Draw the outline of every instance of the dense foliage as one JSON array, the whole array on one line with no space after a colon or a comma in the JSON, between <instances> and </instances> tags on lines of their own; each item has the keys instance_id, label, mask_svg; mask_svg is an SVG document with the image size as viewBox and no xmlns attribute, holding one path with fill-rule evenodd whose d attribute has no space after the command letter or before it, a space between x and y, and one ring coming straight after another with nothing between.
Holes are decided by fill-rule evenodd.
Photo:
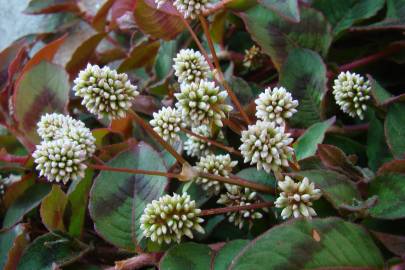
<instances>
[{"instance_id":1,"label":"dense foliage","mask_svg":"<svg viewBox=\"0 0 405 270\"><path fill-rule=\"evenodd\" d=\"M160 269L164 270L213 269L298 269L405 269L405 62L405 0L241 0L0 0L0 269Z\"/></svg>"}]
</instances>

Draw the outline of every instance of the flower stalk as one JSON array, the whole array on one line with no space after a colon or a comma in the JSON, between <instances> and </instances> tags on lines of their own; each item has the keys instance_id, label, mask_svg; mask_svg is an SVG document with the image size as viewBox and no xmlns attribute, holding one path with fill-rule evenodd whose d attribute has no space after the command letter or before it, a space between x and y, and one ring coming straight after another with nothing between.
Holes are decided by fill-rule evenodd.
<instances>
[{"instance_id":1,"label":"flower stalk","mask_svg":"<svg viewBox=\"0 0 405 270\"><path fill-rule=\"evenodd\" d=\"M236 212L245 210L258 209L274 206L273 202L261 202L261 203L239 206L234 206L219 208L217 208L202 210L200 216L205 216L223 214L231 212Z\"/></svg>"}]
</instances>

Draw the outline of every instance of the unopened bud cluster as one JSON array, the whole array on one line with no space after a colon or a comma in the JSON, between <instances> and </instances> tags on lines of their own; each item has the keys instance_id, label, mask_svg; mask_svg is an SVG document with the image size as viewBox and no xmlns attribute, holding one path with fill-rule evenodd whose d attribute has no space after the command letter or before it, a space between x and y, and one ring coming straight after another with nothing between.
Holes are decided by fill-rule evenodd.
<instances>
[{"instance_id":1,"label":"unopened bud cluster","mask_svg":"<svg viewBox=\"0 0 405 270\"><path fill-rule=\"evenodd\" d=\"M247 130L242 132L242 136L241 138L242 144L240 147L241 152L244 157L244 162L250 162L250 164L256 164L258 170L263 169L270 174L270 171L279 171L281 167L289 167L288 159L293 153L293 148L289 146L293 140L290 136L290 134L284 132L284 127L278 126L273 122L257 121L255 125L249 125Z\"/></svg>"},{"instance_id":2,"label":"unopened bud cluster","mask_svg":"<svg viewBox=\"0 0 405 270\"><path fill-rule=\"evenodd\" d=\"M354 118L357 116L361 119L365 118L364 117L364 113L367 108L367 103L370 98L370 92L371 90L369 81L364 78L364 77L357 74L348 71L346 72L341 72L338 77L334 82L333 93L335 97L336 103L340 106L341 110L349 115Z\"/></svg>"},{"instance_id":3,"label":"unopened bud cluster","mask_svg":"<svg viewBox=\"0 0 405 270\"><path fill-rule=\"evenodd\" d=\"M153 118L149 123L154 127L153 129L166 141L172 144L180 139L179 134L181 128L186 126L182 119L181 120L181 115L178 110L170 107L164 107L156 113L153 113Z\"/></svg>"},{"instance_id":4,"label":"unopened bud cluster","mask_svg":"<svg viewBox=\"0 0 405 270\"><path fill-rule=\"evenodd\" d=\"M222 194L216 203L222 204L228 207L239 206L244 206L259 203L256 192L251 191L249 188L237 186L235 185L225 184L226 193ZM229 222L233 223L241 229L243 226L245 221L248 221L251 225L253 220L260 219L264 216L256 209L250 209L248 210L242 210L234 212L228 212L227 214ZM268 211L265 208L264 211Z\"/></svg>"},{"instance_id":5,"label":"unopened bud cluster","mask_svg":"<svg viewBox=\"0 0 405 270\"><path fill-rule=\"evenodd\" d=\"M286 120L284 119L290 118L293 114L297 112L296 108L298 105L298 101L293 99L291 94L283 87L276 87L272 89L270 87L265 89L265 91L259 95L258 99L255 100L256 105L256 117L264 121L271 122L275 122L280 125Z\"/></svg>"},{"instance_id":6,"label":"unopened bud cluster","mask_svg":"<svg viewBox=\"0 0 405 270\"><path fill-rule=\"evenodd\" d=\"M200 52L196 51L192 49L182 49L173 60L174 62L173 68L180 84L198 83L202 80L208 79L209 71L210 69L208 64Z\"/></svg>"},{"instance_id":7,"label":"unopened bud cluster","mask_svg":"<svg viewBox=\"0 0 405 270\"><path fill-rule=\"evenodd\" d=\"M167 195L159 198L159 200L155 200L147 205L141 218L141 227L143 234L154 242L158 242L160 244L164 242L168 244L172 242L180 242L184 235L190 238L193 238L193 230L204 233L204 229L200 225L204 220L199 217L201 210L197 208L194 200L191 200L190 196L185 193L181 194L183 195L175 194L173 196Z\"/></svg>"},{"instance_id":8,"label":"unopened bud cluster","mask_svg":"<svg viewBox=\"0 0 405 270\"><path fill-rule=\"evenodd\" d=\"M245 53L243 61L243 65L247 68L252 68L252 69L256 68L259 64L260 63L259 58L261 53L260 52L260 48L255 45L252 46L252 47L246 50L245 49Z\"/></svg>"},{"instance_id":9,"label":"unopened bud cluster","mask_svg":"<svg viewBox=\"0 0 405 270\"><path fill-rule=\"evenodd\" d=\"M229 154L225 155L215 155L211 154L211 155L201 157L200 161L196 165L197 170L200 172L208 173L222 176L227 177L231 174L233 168L237 165L238 161L232 161ZM208 194L214 195L218 195L222 188L222 184L218 181L202 177L197 177L195 181L197 184L201 185L204 190L208 192Z\"/></svg>"},{"instance_id":10,"label":"unopened bud cluster","mask_svg":"<svg viewBox=\"0 0 405 270\"><path fill-rule=\"evenodd\" d=\"M312 218L312 216L316 216L316 212L312 207L313 201L317 200L321 197L321 193L320 189L316 189L314 183L309 181L308 177L304 177L301 181L295 182L294 179L286 175L284 181L279 181L278 186L281 191L279 196L275 202L275 207L283 209L281 213L282 218L286 219L292 216L292 217L297 218L301 217Z\"/></svg>"},{"instance_id":11,"label":"unopened bud cluster","mask_svg":"<svg viewBox=\"0 0 405 270\"><path fill-rule=\"evenodd\" d=\"M84 123L65 115L53 113L42 116L38 124L38 132L43 140L36 148L33 154L34 160L37 165L36 169L40 172L40 176L45 176L48 181L53 181L66 183L70 180L78 180L84 177L84 172L86 168L84 161L93 155L95 148L95 139L89 129L85 127Z\"/></svg>"},{"instance_id":12,"label":"unopened bud cluster","mask_svg":"<svg viewBox=\"0 0 405 270\"><path fill-rule=\"evenodd\" d=\"M111 119L124 118L126 113L130 108L133 100L139 93L137 90L136 86L132 85L128 78L128 75L124 73L119 73L115 70L111 70L108 66L101 68L97 65L88 64L85 70L80 71L79 75L74 81L74 85L73 89L76 96L83 98L82 103L88 110L90 112L96 115L100 118L107 117Z\"/></svg>"},{"instance_id":13,"label":"unopened bud cluster","mask_svg":"<svg viewBox=\"0 0 405 270\"><path fill-rule=\"evenodd\" d=\"M222 91L216 86L214 82L210 82L203 80L198 83L182 84L180 93L176 93L175 96L177 99L176 107L181 111L183 119L192 126L207 125L214 124L219 127L223 127L222 119L226 117L226 114L232 110L232 106L226 104L227 95L226 91Z\"/></svg>"}]
</instances>

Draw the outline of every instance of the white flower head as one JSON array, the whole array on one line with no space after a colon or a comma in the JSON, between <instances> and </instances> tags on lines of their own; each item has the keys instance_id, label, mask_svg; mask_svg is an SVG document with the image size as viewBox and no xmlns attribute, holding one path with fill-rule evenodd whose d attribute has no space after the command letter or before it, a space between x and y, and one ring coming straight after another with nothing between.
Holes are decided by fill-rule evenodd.
<instances>
[{"instance_id":1,"label":"white flower head","mask_svg":"<svg viewBox=\"0 0 405 270\"><path fill-rule=\"evenodd\" d=\"M231 174L233 168L237 165L238 161L232 161L229 154L223 155L218 155L210 154L212 155L202 156L199 162L196 163L196 167L199 172L209 173L222 176L227 177ZM208 192L208 194L213 195L218 195L221 190L223 185L220 182L206 178L202 177L197 177L195 181L197 184L201 185L204 190Z\"/></svg>"},{"instance_id":2,"label":"white flower head","mask_svg":"<svg viewBox=\"0 0 405 270\"><path fill-rule=\"evenodd\" d=\"M296 182L289 176L285 176L284 181L279 181L278 185L281 191L279 196L275 202L275 207L283 209L281 213L282 218L286 219L292 216L295 218L302 217L300 216L310 219L314 216L316 216L316 212L312 207L312 202L319 199L321 197L321 193L320 189L316 189L314 183L309 181L308 177L304 177L302 181Z\"/></svg>"},{"instance_id":3,"label":"white flower head","mask_svg":"<svg viewBox=\"0 0 405 270\"><path fill-rule=\"evenodd\" d=\"M85 125L82 121L76 120L71 117L67 115L54 113L43 115L40 120L37 124L38 128L37 131L41 138L45 141L57 140L66 138L77 142L81 149L85 151L87 158L91 157L95 151L96 148L95 143L95 139L91 132Z\"/></svg>"},{"instance_id":4,"label":"white flower head","mask_svg":"<svg viewBox=\"0 0 405 270\"><path fill-rule=\"evenodd\" d=\"M342 111L348 114L354 118L357 116L361 119L365 118L364 117L364 113L367 108L367 102L370 98L370 93L371 89L369 81L364 79L364 77L357 74L348 71L346 72L341 72L338 77L338 78L334 80L333 93L335 97L337 103L340 107Z\"/></svg>"},{"instance_id":5,"label":"white flower head","mask_svg":"<svg viewBox=\"0 0 405 270\"><path fill-rule=\"evenodd\" d=\"M206 80L208 77L210 68L207 62L204 58L199 51L195 51L192 49L182 49L178 53L174 59L174 63L173 67L175 71L175 74L178 78L180 84L184 83L188 84L193 83L198 83L202 80Z\"/></svg>"},{"instance_id":6,"label":"white flower head","mask_svg":"<svg viewBox=\"0 0 405 270\"><path fill-rule=\"evenodd\" d=\"M222 91L217 87L216 87L214 82L200 81L200 83L183 84L181 87L181 92L174 94L178 101L175 106L181 111L183 120L184 119L193 126L206 125L214 124L219 127L223 127L222 119L226 117L226 113L232 111L232 106L225 104L227 96L226 91Z\"/></svg>"},{"instance_id":7,"label":"white flower head","mask_svg":"<svg viewBox=\"0 0 405 270\"><path fill-rule=\"evenodd\" d=\"M164 107L156 113L153 113L153 118L150 123L155 131L166 141L172 144L180 139L179 133L182 127L185 127L186 125L181 118L181 113L176 109L169 107Z\"/></svg>"},{"instance_id":8,"label":"white flower head","mask_svg":"<svg viewBox=\"0 0 405 270\"><path fill-rule=\"evenodd\" d=\"M71 127L75 127L79 128L81 127L85 127L84 123L80 121L74 119L70 116L56 113L47 114L42 115L40 120L37 124L37 132L43 140L52 140L61 138L61 131L64 129L68 129Z\"/></svg>"},{"instance_id":9,"label":"white flower head","mask_svg":"<svg viewBox=\"0 0 405 270\"><path fill-rule=\"evenodd\" d=\"M199 15L201 14L210 7L210 4L211 0L174 0L174 5L179 12L187 19L188 18L194 19Z\"/></svg>"},{"instance_id":10,"label":"white flower head","mask_svg":"<svg viewBox=\"0 0 405 270\"><path fill-rule=\"evenodd\" d=\"M188 134L186 134L188 138L185 142L184 145L184 149L188 155L192 157L196 157L200 158L201 156L205 156L211 154L212 152L210 149L211 144L195 136ZM191 128L191 131L196 134L208 138L212 138L211 132L208 126L204 125L199 126ZM223 135L221 131L218 136L219 140L223 138Z\"/></svg>"},{"instance_id":11,"label":"white flower head","mask_svg":"<svg viewBox=\"0 0 405 270\"><path fill-rule=\"evenodd\" d=\"M276 87L272 89L268 87L259 96L255 101L256 105L256 117L264 121L272 122L276 122L278 125L283 124L286 119L291 117L295 113L297 112L296 108L298 105L298 101L293 99L290 93L283 87Z\"/></svg>"},{"instance_id":12,"label":"white flower head","mask_svg":"<svg viewBox=\"0 0 405 270\"><path fill-rule=\"evenodd\" d=\"M115 70L111 70L108 66L101 68L97 65L88 64L85 70L80 71L79 75L74 81L75 86L73 88L75 95L83 98L82 103L92 113L96 115L100 118L106 116L112 119L122 118L125 117L126 113L130 108L133 100L139 93L136 86L132 85L128 78L127 74L123 73L119 73Z\"/></svg>"},{"instance_id":13,"label":"white flower head","mask_svg":"<svg viewBox=\"0 0 405 270\"><path fill-rule=\"evenodd\" d=\"M190 196L185 193L181 195L175 194L173 196L167 195L153 201L147 205L141 218L141 228L145 237L149 237L154 242L162 243L165 242L169 245L172 241L179 243L184 234L189 238L193 238L193 229L204 234L204 230L200 225L204 220L199 217L201 210L197 208L195 201L190 199Z\"/></svg>"},{"instance_id":14,"label":"white flower head","mask_svg":"<svg viewBox=\"0 0 405 270\"><path fill-rule=\"evenodd\" d=\"M242 206L254 204L260 202L258 198L256 193L247 188L229 184L225 184L226 192L220 196L216 203L222 204L228 207L233 206ZM228 212L227 214L229 222L233 223L241 229L244 225L244 221L248 221L251 226L253 219L260 219L264 216L256 209L252 209L248 210L243 210L235 212ZM264 212L268 210L263 208Z\"/></svg>"},{"instance_id":15,"label":"white flower head","mask_svg":"<svg viewBox=\"0 0 405 270\"><path fill-rule=\"evenodd\" d=\"M247 130L243 131L241 139L242 144L239 148L244 158L244 162L250 162L250 164L257 164L257 168L259 171L262 167L266 172L277 171L282 167L289 167L288 159L292 154L294 150L289 146L293 140L290 136L290 134L284 132L284 127L280 126L277 126L275 122L271 122L257 121L255 125L249 125Z\"/></svg>"},{"instance_id":16,"label":"white flower head","mask_svg":"<svg viewBox=\"0 0 405 270\"><path fill-rule=\"evenodd\" d=\"M40 176L45 176L49 182L53 181L66 183L70 180L78 180L84 177L86 166L84 163L86 157L86 153L76 141L65 138L66 139L62 139L51 141L44 141L39 145L37 145L33 155L36 165L37 163L36 169L40 172Z\"/></svg>"}]
</instances>

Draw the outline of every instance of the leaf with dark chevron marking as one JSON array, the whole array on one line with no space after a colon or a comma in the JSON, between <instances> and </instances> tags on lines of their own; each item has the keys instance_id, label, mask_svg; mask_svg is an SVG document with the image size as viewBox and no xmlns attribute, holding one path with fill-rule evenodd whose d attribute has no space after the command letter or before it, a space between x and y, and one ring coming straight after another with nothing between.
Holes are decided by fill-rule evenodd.
<instances>
[{"instance_id":1,"label":"leaf with dark chevron marking","mask_svg":"<svg viewBox=\"0 0 405 270\"><path fill-rule=\"evenodd\" d=\"M270 56L276 68L280 69L287 57L289 52L295 48L307 48L318 52L322 55L326 55L332 40L331 29L329 24L321 13L311 8L302 6L300 10L301 14L301 19L299 23L294 23L284 19L275 12L260 5L257 5L240 15L244 21L247 29L251 36L260 46L264 52Z\"/></svg>"},{"instance_id":2,"label":"leaf with dark chevron marking","mask_svg":"<svg viewBox=\"0 0 405 270\"><path fill-rule=\"evenodd\" d=\"M130 250L134 250L136 245L143 237L140 227L140 218L147 203L159 198L163 193L167 183L166 177L158 176L134 174L120 172L102 171L96 178L90 193L90 197L89 210L97 231L104 238L116 246ZM108 163L108 166L135 169L152 170L166 172L167 170L160 155L145 143L141 142L129 150L120 154Z\"/></svg>"},{"instance_id":3,"label":"leaf with dark chevron marking","mask_svg":"<svg viewBox=\"0 0 405 270\"><path fill-rule=\"evenodd\" d=\"M344 269L373 270L382 269L383 265L383 259L377 247L368 233L360 226L342 220L338 218L329 218L325 219L316 219L307 221L302 219L292 221L272 228L246 246L236 258L228 269L231 270L249 270L254 269L259 270L263 269L270 270L335 269ZM317 235L314 240L313 233L315 229Z\"/></svg>"},{"instance_id":4,"label":"leaf with dark chevron marking","mask_svg":"<svg viewBox=\"0 0 405 270\"><path fill-rule=\"evenodd\" d=\"M299 101L298 112L291 118L290 122L294 125L302 127L308 127L311 125L321 121L321 109L320 107L322 98L326 90L326 68L324 63L320 56L317 53L307 49L295 49L290 52L286 61L280 71L279 83L291 92L293 97Z\"/></svg>"}]
</instances>

